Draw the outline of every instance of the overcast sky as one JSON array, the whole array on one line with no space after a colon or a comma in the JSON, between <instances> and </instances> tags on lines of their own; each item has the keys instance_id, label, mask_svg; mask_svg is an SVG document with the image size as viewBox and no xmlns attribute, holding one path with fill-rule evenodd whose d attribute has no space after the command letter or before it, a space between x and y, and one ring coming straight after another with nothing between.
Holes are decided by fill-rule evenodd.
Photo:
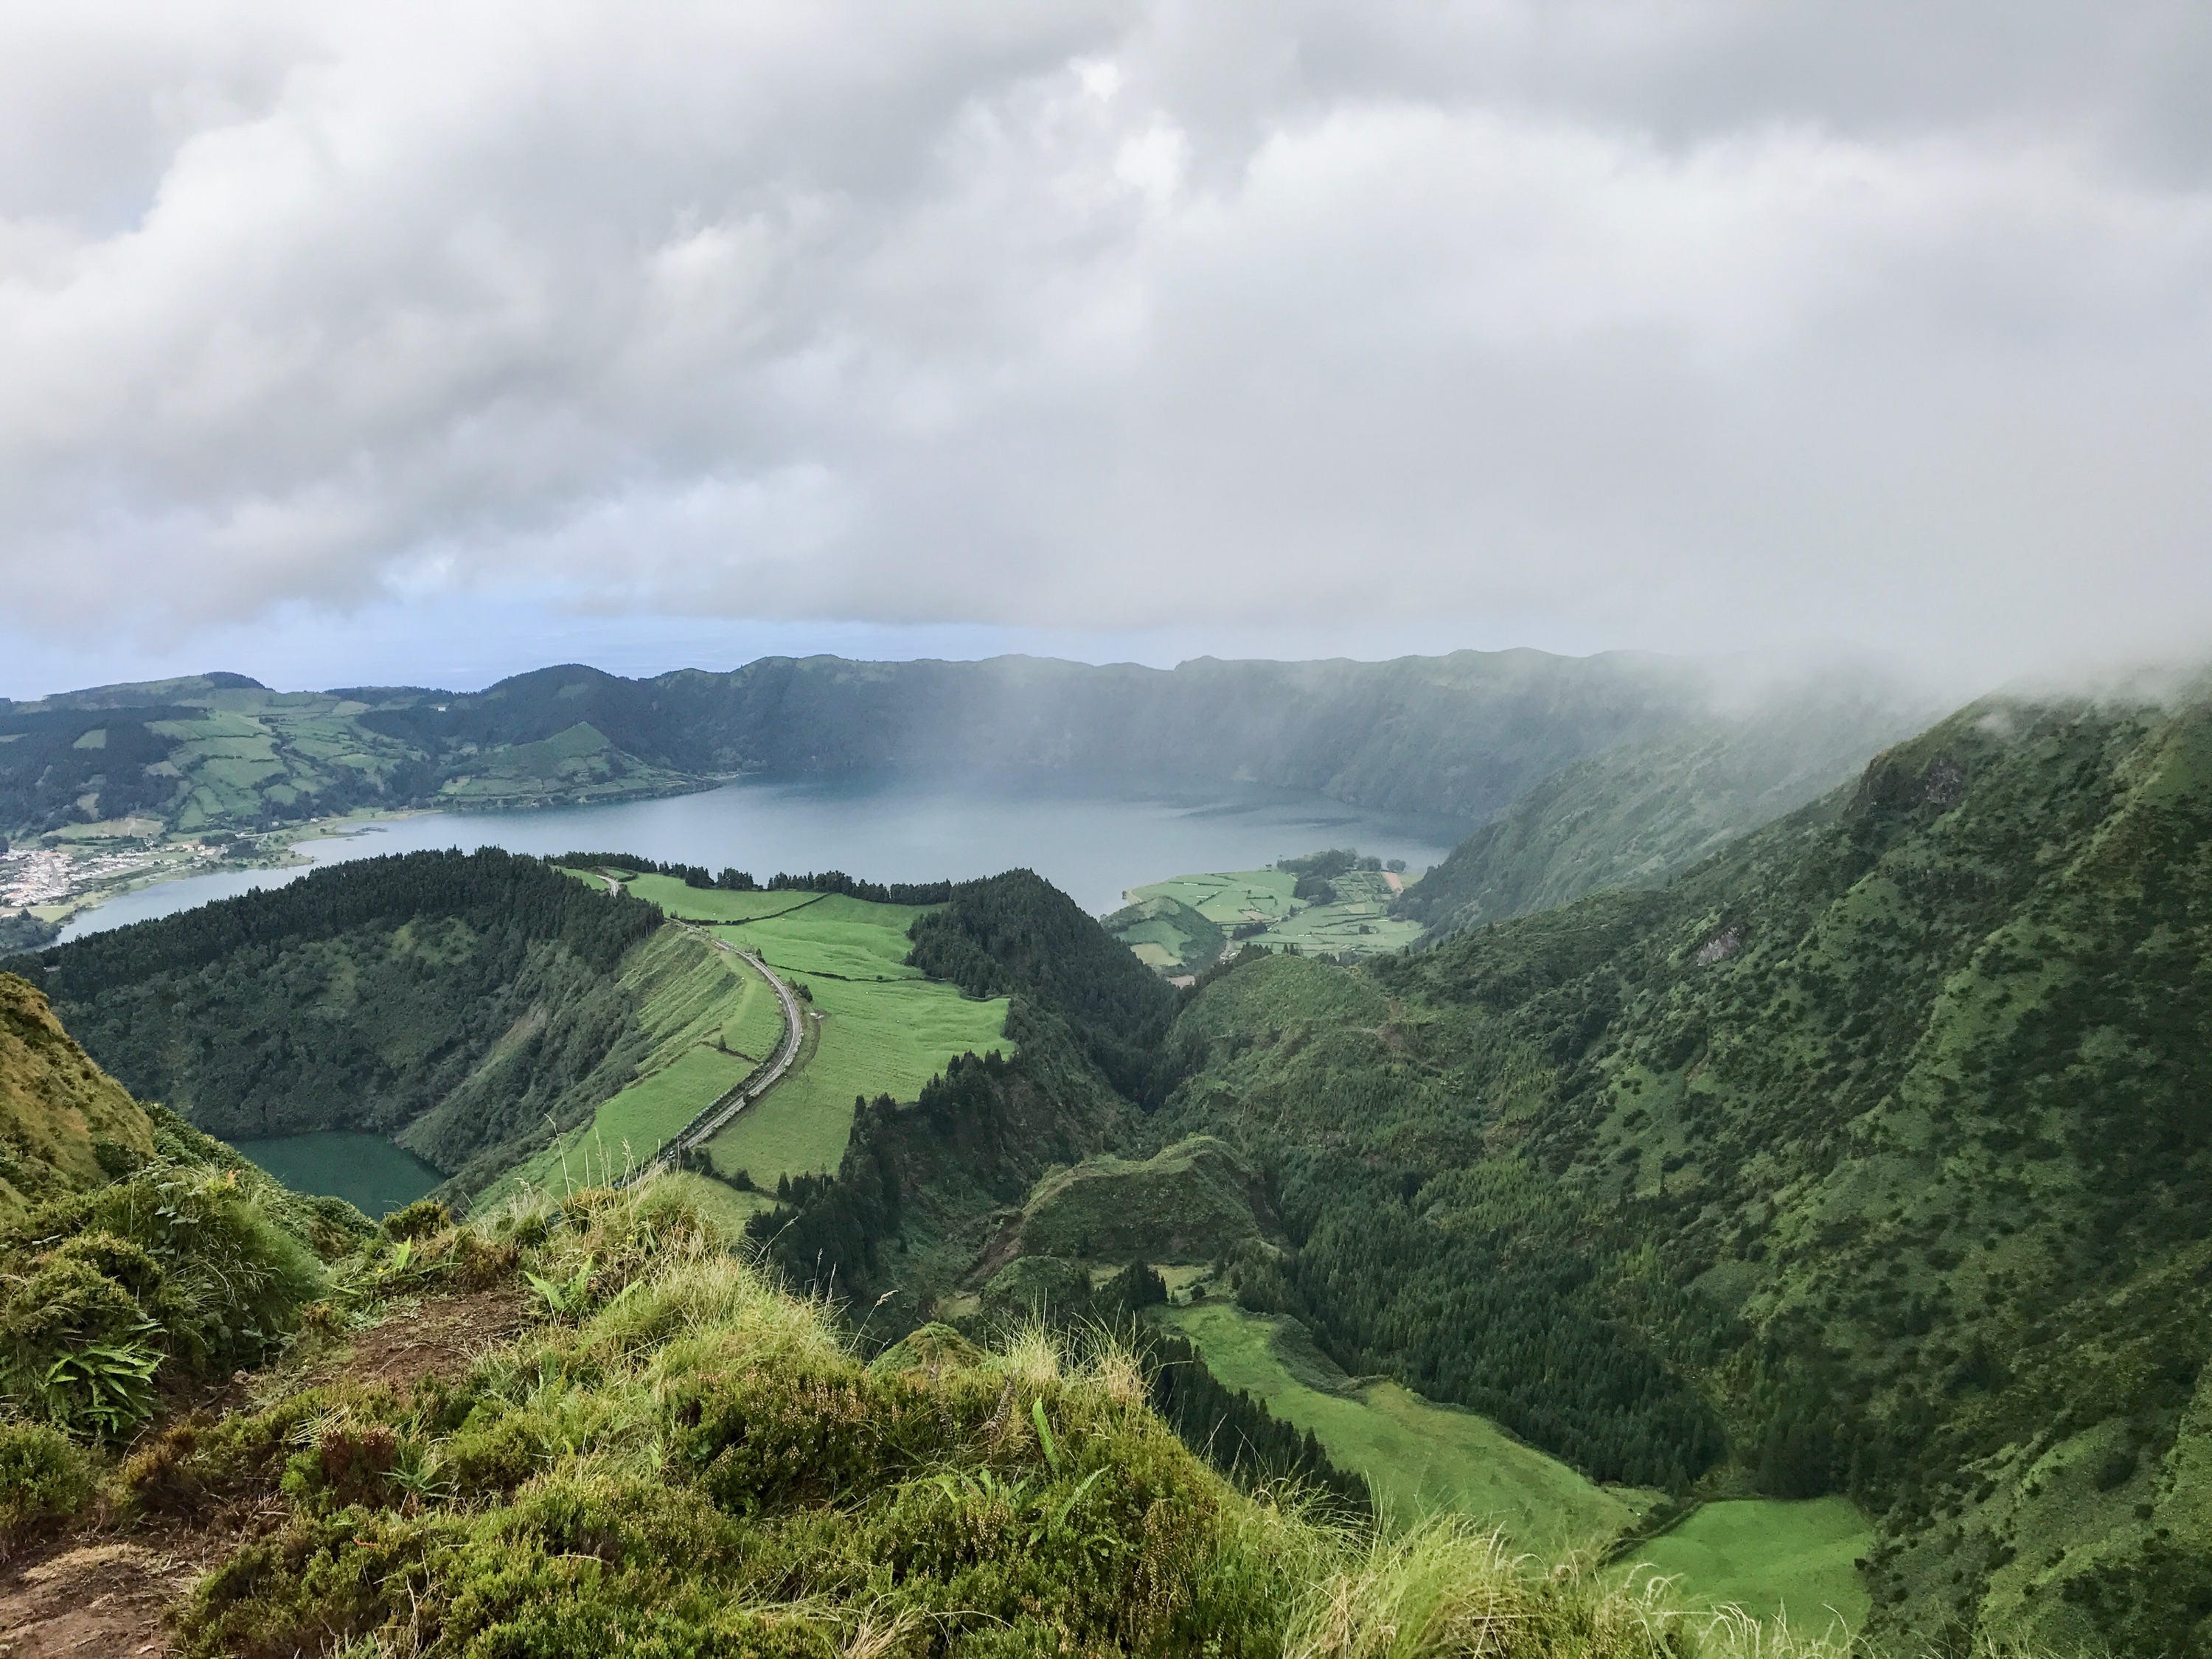
<instances>
[{"instance_id":1,"label":"overcast sky","mask_svg":"<svg viewBox=\"0 0 2212 1659\"><path fill-rule=\"evenodd\" d=\"M565 656L633 672L792 650L974 655L1004 647L1164 661L1197 652L1370 655L1465 645L1701 651L1841 642L1991 677L2050 660L2205 649L2212 614L2212 6L2176 3L1514 3L892 4L71 4L0 13L0 695L217 665L295 685L398 679L464 685Z\"/></svg>"}]
</instances>

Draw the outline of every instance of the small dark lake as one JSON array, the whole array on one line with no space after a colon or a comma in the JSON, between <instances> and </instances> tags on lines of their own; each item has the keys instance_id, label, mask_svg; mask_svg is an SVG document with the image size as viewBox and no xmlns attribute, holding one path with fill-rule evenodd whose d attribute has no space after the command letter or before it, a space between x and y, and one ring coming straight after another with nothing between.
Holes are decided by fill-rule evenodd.
<instances>
[{"instance_id":1,"label":"small dark lake","mask_svg":"<svg viewBox=\"0 0 2212 1659\"><path fill-rule=\"evenodd\" d=\"M362 1132L325 1131L279 1138L243 1140L230 1143L240 1152L293 1191L343 1197L374 1219L427 1194L445 1178L434 1168L383 1137Z\"/></svg>"}]
</instances>

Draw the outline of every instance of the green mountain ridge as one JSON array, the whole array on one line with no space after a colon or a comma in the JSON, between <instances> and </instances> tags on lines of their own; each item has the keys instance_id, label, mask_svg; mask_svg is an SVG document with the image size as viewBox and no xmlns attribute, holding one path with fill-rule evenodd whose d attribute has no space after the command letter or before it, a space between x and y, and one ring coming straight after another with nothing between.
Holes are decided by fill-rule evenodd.
<instances>
[{"instance_id":1,"label":"green mountain ridge","mask_svg":"<svg viewBox=\"0 0 2212 1659\"><path fill-rule=\"evenodd\" d=\"M2212 1644L2212 703L1996 698L1982 701L1877 755L1842 787L1647 884L1457 927L1427 948L1354 966L1254 950L1173 990L1064 896L1025 871L953 885L912 922L907 969L1005 1004L1005 1050L957 1057L911 1098L860 1102L836 1173L786 1180L748 1224L754 1248L801 1293L836 1299L864 1345L889 1345L948 1315L985 1336L991 1310L963 1311L1016 1261L1052 1293L1136 1310L1165 1295L1146 1257L1170 1255L1178 1181L1223 1212L1182 1253L1206 1255L1206 1340L1239 1340L1233 1320L1295 1321L1334 1368L1484 1415L1591 1480L1725 1500L1849 1496L1875 1531L1856 1578L1871 1603L1868 1639L1897 1651L2021 1640L2056 1654L2195 1655ZM532 963L607 951L600 981L663 925L548 866L495 859L512 940L488 910L379 899L404 861L363 877L328 921L218 905L170 934L127 930L33 958L64 1010L107 1023L88 1047L130 1046L250 1101L253 1067L209 1061L163 1030L162 1004L213 1011L227 981L252 989L262 1024L204 1017L198 1036L283 1054L332 1008L355 1026L363 987L406 1027L409 975L477 975L486 1012L442 1051L464 1078L531 1021L549 1042L582 1029L581 1007L514 995ZM1657 761L1625 750L1536 801L1514 832L1468 855L1504 875L1467 904L1536 904L1637 854L1685 859L1719 834L1704 797L1750 787L1757 766L1718 765L1677 789ZM429 1056L375 1051L394 1077L430 1075ZM1717 1509L1709 1553L1757 1528Z\"/></svg>"},{"instance_id":2,"label":"green mountain ridge","mask_svg":"<svg viewBox=\"0 0 2212 1659\"><path fill-rule=\"evenodd\" d=\"M400 1136L414 1152L476 1187L557 1129L568 1128L631 1079L653 1047L638 1016L644 988L620 977L622 960L663 926L657 908L593 890L536 860L489 849L474 854L417 854L337 865L286 885L103 933L16 962L52 998L62 1018L107 1068L141 1098L161 1099L210 1133L245 1139L329 1128L362 1128Z\"/></svg>"},{"instance_id":3,"label":"green mountain ridge","mask_svg":"<svg viewBox=\"0 0 2212 1659\"><path fill-rule=\"evenodd\" d=\"M574 664L516 676L475 694L393 687L276 693L235 674L110 687L0 706L0 835L149 820L172 832L251 829L372 806L511 806L641 798L740 775L842 776L902 770L969 777L1060 775L1122 786L1261 784L1316 792L1377 810L1478 821L1562 767L1623 742L1668 738L1708 720L1723 671L1694 662L1616 653L1578 659L1511 650L1370 663L1193 660L1170 671L1010 657L973 662L767 659L724 674L690 670L634 681ZM1897 689L1867 678L1783 693L1790 719L1847 746L1867 725L1866 700L1910 706Z\"/></svg>"},{"instance_id":4,"label":"green mountain ridge","mask_svg":"<svg viewBox=\"0 0 2212 1659\"><path fill-rule=\"evenodd\" d=\"M1829 703L1770 709L1760 718L1710 722L1657 738L1628 741L1571 764L1541 780L1458 847L1391 907L1395 915L1421 922L1431 937L1565 904L1589 891L1653 885L1702 860L1749 830L1782 817L1853 779L1875 750L1911 735L1923 722L1898 708L1839 694Z\"/></svg>"},{"instance_id":5,"label":"green mountain ridge","mask_svg":"<svg viewBox=\"0 0 2212 1659\"><path fill-rule=\"evenodd\" d=\"M1474 929L1372 975L1409 1052L1443 1062L1450 1093L1481 1103L1456 1151L1419 1111L1369 1155L1396 1167L1401 1204L1312 1200L1301 1264L1273 1293L1347 1352L1449 1369L1449 1346L1423 1340L1444 1323L1456 1255L1490 1238L1516 1252L1571 1224L1614 1243L1581 1253L1594 1297L1713 1406L1739 1468L1784 1496L1847 1489L1879 1518L1870 1574L1876 1632L1951 1627L2145 1653L2191 1651L2212 1634L2212 1548L2191 1493L2212 1247L2212 710L1991 702L1975 706L1875 760L1857 785L1749 838L1656 893L1603 895L1549 914ZM1252 1123L1249 1105L1211 1095L1216 1060L1184 1086L1185 1125ZM1425 1256L1395 1284L1368 1268L1426 1237ZM1306 1000L1307 1054L1335 1022ZM1334 1063L1358 1078L1395 1062L1346 1053ZM1329 1096L1293 1061L1285 1087Z\"/></svg>"}]
</instances>

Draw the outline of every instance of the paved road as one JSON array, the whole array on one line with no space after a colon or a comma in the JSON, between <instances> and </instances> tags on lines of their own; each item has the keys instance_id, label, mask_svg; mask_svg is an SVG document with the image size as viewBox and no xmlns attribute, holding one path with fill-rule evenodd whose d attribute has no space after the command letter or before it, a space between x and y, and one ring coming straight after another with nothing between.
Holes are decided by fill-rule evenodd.
<instances>
[{"instance_id":1,"label":"paved road","mask_svg":"<svg viewBox=\"0 0 2212 1659\"><path fill-rule=\"evenodd\" d=\"M710 935L709 941L716 949L741 958L762 975L776 994L784 1016L785 1031L781 1044L770 1066L714 1103L678 1137L664 1157L673 1157L676 1152L703 1146L744 1109L767 1092L787 1074L798 1056L803 1036L802 1014L796 994L758 956L736 948Z\"/></svg>"},{"instance_id":2,"label":"paved road","mask_svg":"<svg viewBox=\"0 0 2212 1659\"><path fill-rule=\"evenodd\" d=\"M700 1148L781 1080L797 1060L803 1037L802 1012L793 991L756 954L733 947L716 936L694 927L714 949L744 960L767 981L778 997L786 1025L778 1053L765 1070L756 1069L746 1080L708 1105L635 1174L672 1163L681 1152ZM611 898L623 891L622 884L610 875L599 874ZM678 920L678 926L692 926Z\"/></svg>"}]
</instances>

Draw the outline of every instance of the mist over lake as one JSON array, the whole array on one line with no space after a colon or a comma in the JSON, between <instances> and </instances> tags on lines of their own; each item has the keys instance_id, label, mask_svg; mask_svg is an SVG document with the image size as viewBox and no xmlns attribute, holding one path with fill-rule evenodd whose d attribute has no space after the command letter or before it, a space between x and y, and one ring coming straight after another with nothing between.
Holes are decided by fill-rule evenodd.
<instances>
[{"instance_id":1,"label":"mist over lake","mask_svg":"<svg viewBox=\"0 0 2212 1659\"><path fill-rule=\"evenodd\" d=\"M1036 871L1096 915L1117 908L1124 889L1187 872L1249 869L1325 846L1351 846L1419 872L1440 860L1472 826L1455 819L1383 815L1314 793L1249 787L1127 797L1070 787L949 789L911 781L737 784L692 794L603 805L480 813L420 813L301 843L296 850L313 862L285 869L227 872L155 884L82 912L62 933L64 941L295 879L317 866L424 849L494 846L526 854L612 851L711 867L738 866L757 876L835 868L880 882L968 878L1022 866Z\"/></svg>"}]
</instances>

